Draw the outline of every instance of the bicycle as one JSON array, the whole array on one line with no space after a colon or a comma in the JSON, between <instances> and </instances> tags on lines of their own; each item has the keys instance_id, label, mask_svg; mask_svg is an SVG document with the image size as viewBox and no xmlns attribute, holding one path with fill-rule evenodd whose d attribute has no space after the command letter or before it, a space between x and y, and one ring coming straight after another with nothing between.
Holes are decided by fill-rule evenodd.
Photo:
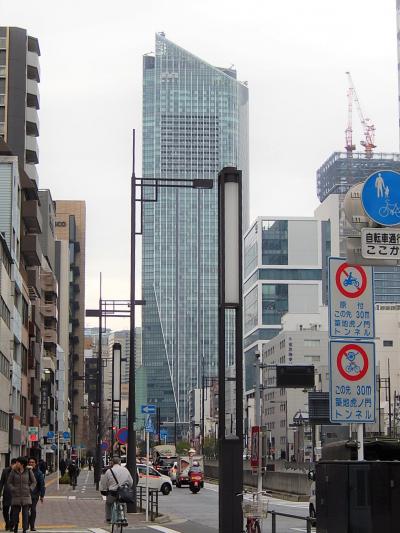
<instances>
[{"instance_id":1,"label":"bicycle","mask_svg":"<svg viewBox=\"0 0 400 533\"><path fill-rule=\"evenodd\" d=\"M124 527L128 526L128 522L126 516L126 504L121 502L117 499L112 505L111 516L111 524L112 526L111 533L122 533Z\"/></svg>"},{"instance_id":2,"label":"bicycle","mask_svg":"<svg viewBox=\"0 0 400 533\"><path fill-rule=\"evenodd\" d=\"M252 494L252 501L248 501L242 500L242 506L243 514L246 519L246 529L243 530L243 533L261 533L262 519L267 517L268 507L268 501L262 501L259 497L259 495L265 495L269 494L265 491L256 492L246 491L243 492L236 495L239 496L243 496L246 494Z\"/></svg>"}]
</instances>

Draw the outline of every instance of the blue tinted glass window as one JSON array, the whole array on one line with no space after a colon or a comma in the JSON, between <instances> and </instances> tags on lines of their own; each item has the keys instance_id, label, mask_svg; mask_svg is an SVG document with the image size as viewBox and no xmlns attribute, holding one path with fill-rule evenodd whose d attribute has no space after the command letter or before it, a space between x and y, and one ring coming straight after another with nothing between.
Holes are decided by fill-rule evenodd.
<instances>
[{"instance_id":1,"label":"blue tinted glass window","mask_svg":"<svg viewBox=\"0 0 400 533\"><path fill-rule=\"evenodd\" d=\"M262 264L267 265L288 265L288 224L287 220L279 220L275 221L271 220L264 220L262 223Z\"/></svg>"},{"instance_id":2,"label":"blue tinted glass window","mask_svg":"<svg viewBox=\"0 0 400 533\"><path fill-rule=\"evenodd\" d=\"M275 325L281 323L281 318L288 310L288 284L263 284L262 289L262 320L263 325Z\"/></svg>"}]
</instances>

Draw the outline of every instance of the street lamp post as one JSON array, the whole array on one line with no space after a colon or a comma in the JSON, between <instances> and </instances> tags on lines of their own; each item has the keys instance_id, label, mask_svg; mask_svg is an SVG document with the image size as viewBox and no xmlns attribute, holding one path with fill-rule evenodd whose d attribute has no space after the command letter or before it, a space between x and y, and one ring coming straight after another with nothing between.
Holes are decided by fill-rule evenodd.
<instances>
[{"instance_id":1,"label":"street lamp post","mask_svg":"<svg viewBox=\"0 0 400 533\"><path fill-rule=\"evenodd\" d=\"M142 235L142 224L139 229L136 228L136 201L141 204L149 202L157 202L159 188L180 188L203 189L212 189L214 184L212 179L155 178L140 178L135 176L135 130L133 130L132 143L132 163L131 190L131 220L130 237L131 255L130 259L131 263L130 278L130 305L131 309L130 318L129 392L128 399L128 429L127 452L127 466L132 476L133 480L134 503L127 504L128 512L136 512L137 507L136 500L136 429L135 425L136 419L136 394L135 381L136 377L135 360L135 302L136 260L136 236ZM151 198L143 197L143 190L148 187L154 191L154 196ZM136 192L137 187L141 190L141 195L137 199Z\"/></svg>"}]
</instances>

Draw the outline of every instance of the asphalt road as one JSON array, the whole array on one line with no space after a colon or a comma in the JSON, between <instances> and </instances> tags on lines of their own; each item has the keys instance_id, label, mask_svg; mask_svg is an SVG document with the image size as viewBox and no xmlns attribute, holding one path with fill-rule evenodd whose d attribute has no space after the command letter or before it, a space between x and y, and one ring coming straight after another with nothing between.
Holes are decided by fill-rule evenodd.
<instances>
[{"instance_id":1,"label":"asphalt road","mask_svg":"<svg viewBox=\"0 0 400 533\"><path fill-rule=\"evenodd\" d=\"M206 483L205 488L194 496L187 487L179 489L175 488L169 496L160 495L159 502L160 512L169 516L171 521L162 525L151 524L148 529L136 529L126 528L125 533L137 533L153 531L164 533L215 533L218 529L218 486ZM294 502L268 497L269 509L277 512L305 517L308 513L308 502ZM295 519L277 516L277 533L287 533L306 532L306 521L299 519ZM263 533L272 533L271 516L263 521Z\"/></svg>"}]
</instances>

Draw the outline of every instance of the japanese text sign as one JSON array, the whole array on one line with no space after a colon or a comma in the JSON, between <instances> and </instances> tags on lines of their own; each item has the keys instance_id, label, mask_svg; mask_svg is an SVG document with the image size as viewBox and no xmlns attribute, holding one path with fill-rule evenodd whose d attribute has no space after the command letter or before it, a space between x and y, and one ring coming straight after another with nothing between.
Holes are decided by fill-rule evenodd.
<instances>
[{"instance_id":1,"label":"japanese text sign","mask_svg":"<svg viewBox=\"0 0 400 533\"><path fill-rule=\"evenodd\" d=\"M374 309L373 272L372 267L364 267L357 265L350 265L343 259L330 257L329 262L329 333L332 338L374 339L375 334Z\"/></svg>"},{"instance_id":2,"label":"japanese text sign","mask_svg":"<svg viewBox=\"0 0 400 533\"><path fill-rule=\"evenodd\" d=\"M375 404L376 400L375 375L375 347L373 342L348 342L347 341L330 341L329 359L330 373L330 420L334 423L373 423L375 419Z\"/></svg>"},{"instance_id":3,"label":"japanese text sign","mask_svg":"<svg viewBox=\"0 0 400 533\"><path fill-rule=\"evenodd\" d=\"M361 241L362 257L367 258L380 259L384 260L393 259L400 259L400 230L391 228L362 228L361 233Z\"/></svg>"}]
</instances>

